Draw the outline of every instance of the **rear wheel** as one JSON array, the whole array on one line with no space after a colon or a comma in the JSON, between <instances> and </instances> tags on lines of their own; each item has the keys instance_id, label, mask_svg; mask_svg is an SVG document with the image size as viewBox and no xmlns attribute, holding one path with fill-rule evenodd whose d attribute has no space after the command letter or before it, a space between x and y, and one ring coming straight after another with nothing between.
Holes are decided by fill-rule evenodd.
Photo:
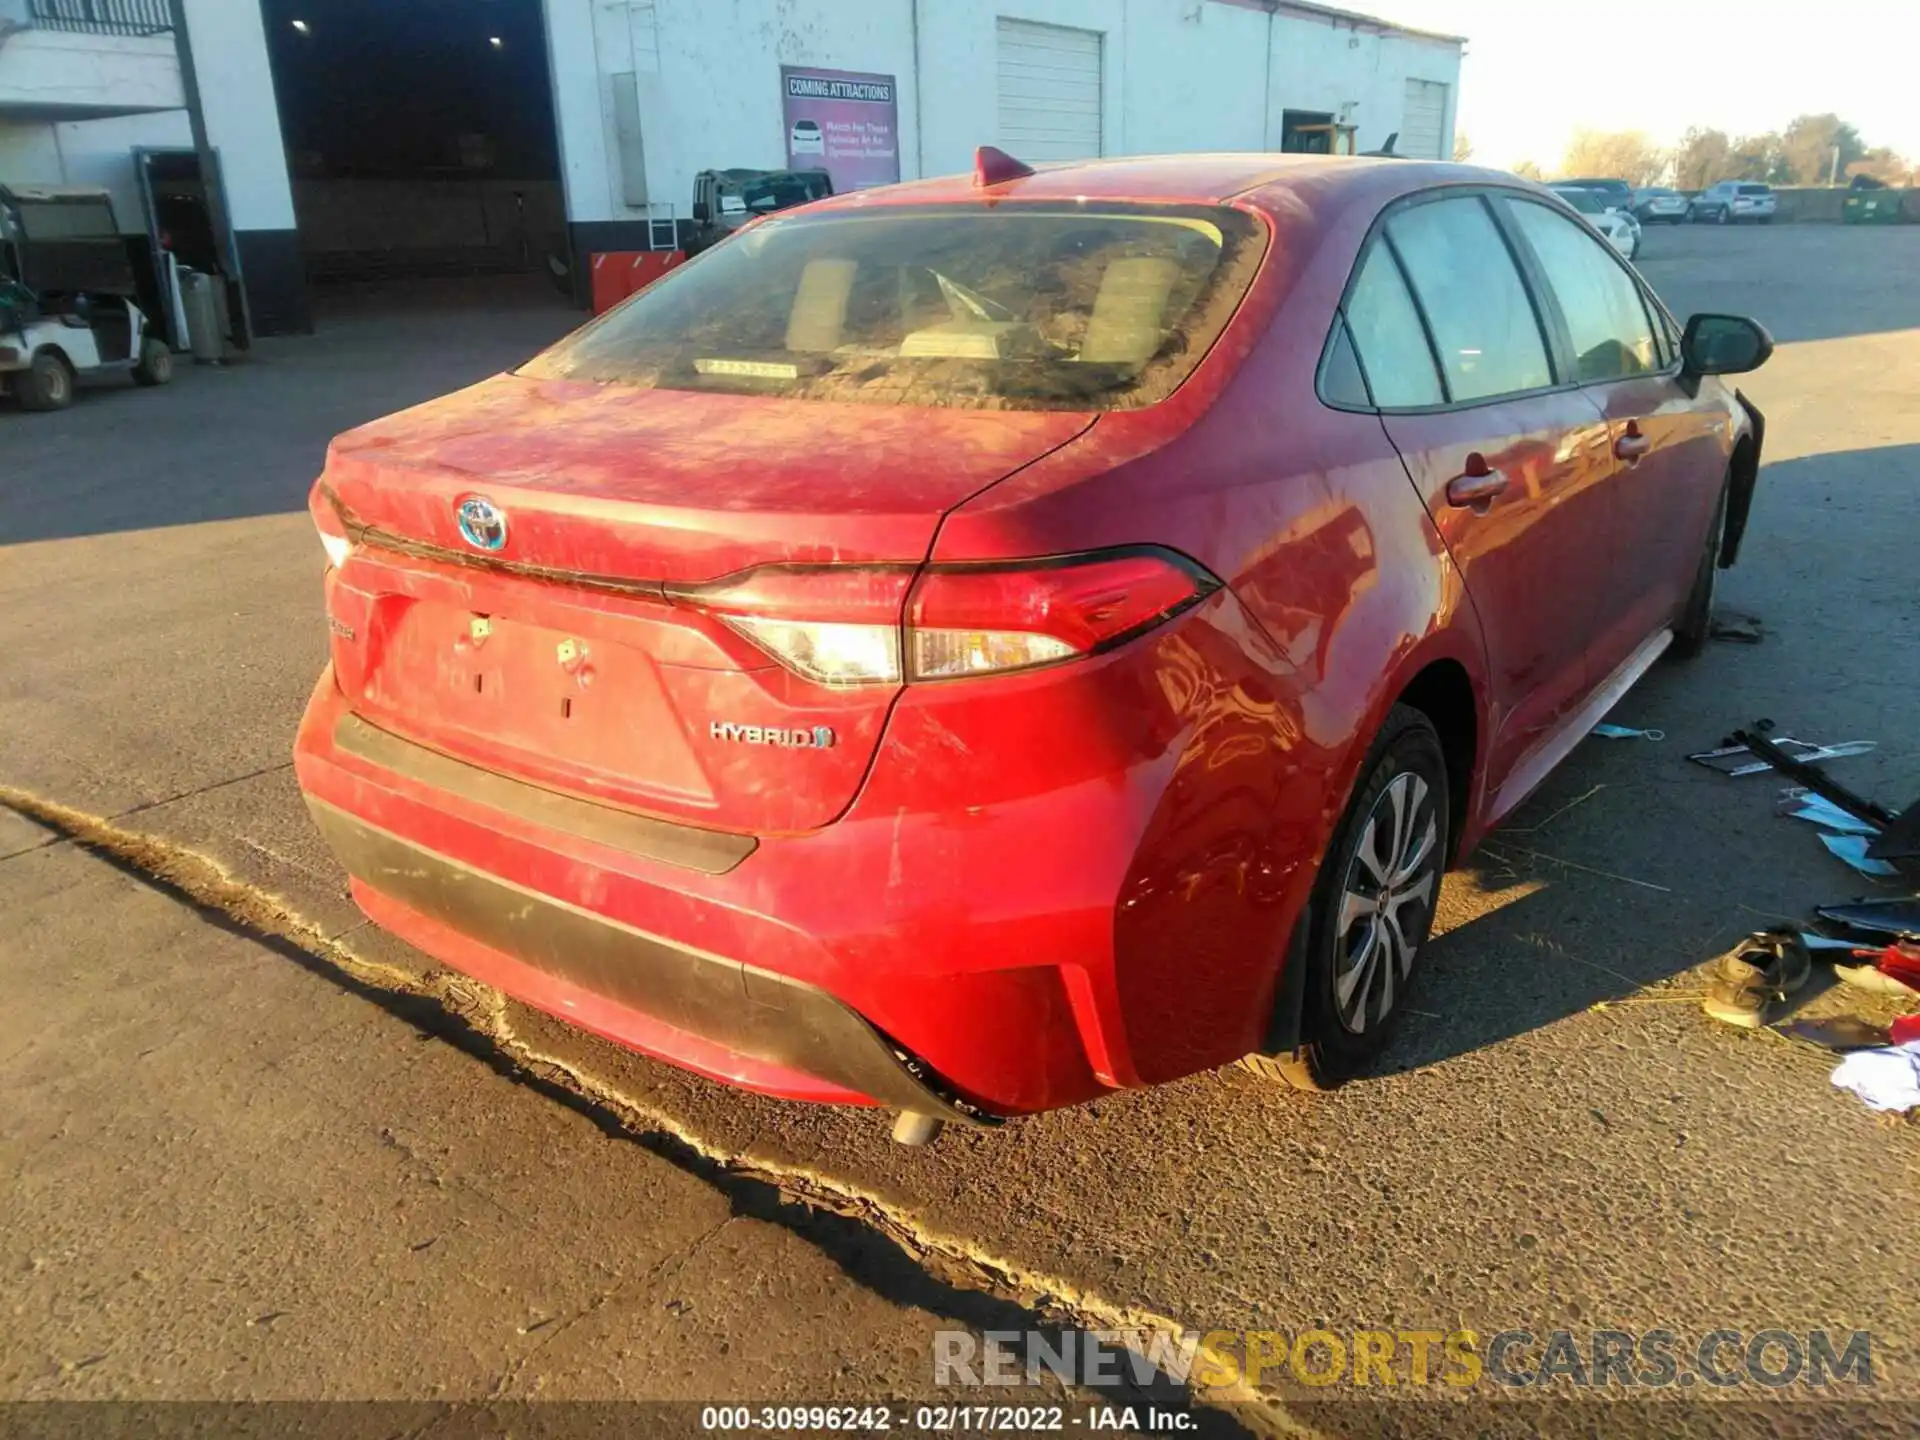
<instances>
[{"instance_id":1,"label":"rear wheel","mask_svg":"<svg viewBox=\"0 0 1920 1440\"><path fill-rule=\"evenodd\" d=\"M1314 893L1306 947L1301 1050L1285 1056L1252 1055L1242 1063L1254 1073L1304 1089L1326 1090L1362 1072L1387 1044L1432 923L1449 845L1449 787L1438 733L1423 712L1396 705L1372 748L1362 781L1334 837Z\"/></svg>"},{"instance_id":2,"label":"rear wheel","mask_svg":"<svg viewBox=\"0 0 1920 1440\"><path fill-rule=\"evenodd\" d=\"M1677 659L1691 659L1702 651L1710 638L1713 607L1717 585L1719 551L1724 533L1729 487L1723 482L1712 520L1708 528L1693 586L1675 627L1670 652Z\"/></svg>"},{"instance_id":3,"label":"rear wheel","mask_svg":"<svg viewBox=\"0 0 1920 1440\"><path fill-rule=\"evenodd\" d=\"M1731 217L1729 209L1723 205L1715 213L1715 223L1722 225L1730 223Z\"/></svg>"},{"instance_id":4,"label":"rear wheel","mask_svg":"<svg viewBox=\"0 0 1920 1440\"><path fill-rule=\"evenodd\" d=\"M13 382L15 394L21 407L29 411L51 411L65 408L73 399L75 380L73 369L61 354L51 349L43 349L34 355L27 370L18 373Z\"/></svg>"},{"instance_id":5,"label":"rear wheel","mask_svg":"<svg viewBox=\"0 0 1920 1440\"><path fill-rule=\"evenodd\" d=\"M148 336L143 339L139 359L131 374L136 383L145 386L159 386L169 382L173 373L173 356L168 346L156 337Z\"/></svg>"}]
</instances>

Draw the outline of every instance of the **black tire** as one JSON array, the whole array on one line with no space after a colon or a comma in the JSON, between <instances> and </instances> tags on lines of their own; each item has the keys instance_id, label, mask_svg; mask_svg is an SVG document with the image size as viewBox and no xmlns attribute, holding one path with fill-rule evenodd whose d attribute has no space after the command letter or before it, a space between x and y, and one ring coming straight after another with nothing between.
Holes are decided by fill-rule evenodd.
<instances>
[{"instance_id":1,"label":"black tire","mask_svg":"<svg viewBox=\"0 0 1920 1440\"><path fill-rule=\"evenodd\" d=\"M173 357L170 348L156 337L146 336L142 342L139 359L132 371L132 377L136 384L144 386L160 386L169 382L173 374Z\"/></svg>"},{"instance_id":2,"label":"black tire","mask_svg":"<svg viewBox=\"0 0 1920 1440\"><path fill-rule=\"evenodd\" d=\"M1774 216L1759 216L1759 222L1763 225L1772 225Z\"/></svg>"},{"instance_id":3,"label":"black tire","mask_svg":"<svg viewBox=\"0 0 1920 1440\"><path fill-rule=\"evenodd\" d=\"M1448 774L1438 734L1425 713L1396 704L1370 750L1361 781L1336 830L1312 898L1306 947L1301 1049L1288 1055L1253 1055L1241 1062L1252 1073L1305 1090L1328 1090L1364 1072L1389 1041L1430 929L1451 844ZM1407 803L1399 832L1390 834L1385 879L1373 886L1382 869L1378 823L1394 824L1396 794L1404 794ZM1369 921L1364 912L1341 924L1345 900L1372 886L1378 906ZM1396 862L1410 860L1404 884L1393 884ZM1371 858L1361 857L1362 841L1375 840ZM1356 948L1352 938L1362 922L1368 925ZM1350 981L1344 1002L1338 988L1342 979ZM1383 926L1380 916L1390 913L1393 923Z\"/></svg>"},{"instance_id":4,"label":"black tire","mask_svg":"<svg viewBox=\"0 0 1920 1440\"><path fill-rule=\"evenodd\" d=\"M1704 650L1711 636L1712 613L1717 583L1719 553L1724 533L1729 491L1729 484L1723 482L1704 544L1693 586L1674 628L1674 637L1668 653L1678 660L1691 660Z\"/></svg>"},{"instance_id":5,"label":"black tire","mask_svg":"<svg viewBox=\"0 0 1920 1440\"><path fill-rule=\"evenodd\" d=\"M76 379L71 366L57 351L43 348L32 357L28 369L16 374L12 383L18 403L23 410L43 412L62 409L72 403Z\"/></svg>"},{"instance_id":6,"label":"black tire","mask_svg":"<svg viewBox=\"0 0 1920 1440\"><path fill-rule=\"evenodd\" d=\"M1723 206L1718 208L1715 214L1715 223L1721 225L1726 225L1730 223L1731 219L1731 215L1728 207Z\"/></svg>"}]
</instances>

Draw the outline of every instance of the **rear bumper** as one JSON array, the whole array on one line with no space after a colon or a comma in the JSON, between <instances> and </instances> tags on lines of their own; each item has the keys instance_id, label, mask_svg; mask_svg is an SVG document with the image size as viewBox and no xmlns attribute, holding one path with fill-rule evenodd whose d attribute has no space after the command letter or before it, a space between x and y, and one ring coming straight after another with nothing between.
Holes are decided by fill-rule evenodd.
<instances>
[{"instance_id":1,"label":"rear bumper","mask_svg":"<svg viewBox=\"0 0 1920 1440\"><path fill-rule=\"evenodd\" d=\"M457 968L596 1031L724 1080L754 1078L762 1088L802 1098L878 1103L949 1119L972 1121L977 1117L916 1078L898 1050L851 1009L815 987L668 941L536 894L373 827L320 800L308 804L319 830L353 878L356 894L376 920L446 956Z\"/></svg>"}]
</instances>

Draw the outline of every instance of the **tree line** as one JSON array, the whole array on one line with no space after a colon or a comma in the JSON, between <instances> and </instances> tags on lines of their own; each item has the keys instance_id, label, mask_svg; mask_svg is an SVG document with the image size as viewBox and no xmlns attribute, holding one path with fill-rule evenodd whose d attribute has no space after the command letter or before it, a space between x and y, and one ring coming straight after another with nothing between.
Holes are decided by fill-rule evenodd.
<instances>
[{"instance_id":1,"label":"tree line","mask_svg":"<svg viewBox=\"0 0 1920 1440\"><path fill-rule=\"evenodd\" d=\"M1690 128L1673 149L1663 149L1642 132L1577 130L1554 175L1617 178L1637 187L1662 184L1689 191L1703 189L1723 180L1754 180L1779 185L1845 184L1860 174L1893 186L1920 185L1915 165L1885 146L1869 146L1854 126L1833 113L1800 115L1782 130L1737 137L1715 128ZM1541 166L1524 160L1514 171L1533 179L1547 178Z\"/></svg>"}]
</instances>

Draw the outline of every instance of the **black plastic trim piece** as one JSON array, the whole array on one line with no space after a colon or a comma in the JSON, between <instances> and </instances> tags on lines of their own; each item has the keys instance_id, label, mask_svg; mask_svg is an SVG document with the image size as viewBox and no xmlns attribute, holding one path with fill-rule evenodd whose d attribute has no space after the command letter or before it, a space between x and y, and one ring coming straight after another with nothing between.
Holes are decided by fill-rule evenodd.
<instances>
[{"instance_id":1,"label":"black plastic trim piece","mask_svg":"<svg viewBox=\"0 0 1920 1440\"><path fill-rule=\"evenodd\" d=\"M754 852L760 842L754 836L699 828L644 815L611 805L557 792L462 761L404 738L350 713L337 721L332 738L336 749L388 772L541 827L649 859L711 875L727 874Z\"/></svg>"},{"instance_id":2,"label":"black plastic trim piece","mask_svg":"<svg viewBox=\"0 0 1920 1440\"><path fill-rule=\"evenodd\" d=\"M1766 422L1763 413L1736 388L1734 397L1749 418L1751 444L1744 449L1737 443L1729 479L1728 501L1718 565L1723 569L1731 567L1737 560L1749 517L1764 445Z\"/></svg>"}]
</instances>

